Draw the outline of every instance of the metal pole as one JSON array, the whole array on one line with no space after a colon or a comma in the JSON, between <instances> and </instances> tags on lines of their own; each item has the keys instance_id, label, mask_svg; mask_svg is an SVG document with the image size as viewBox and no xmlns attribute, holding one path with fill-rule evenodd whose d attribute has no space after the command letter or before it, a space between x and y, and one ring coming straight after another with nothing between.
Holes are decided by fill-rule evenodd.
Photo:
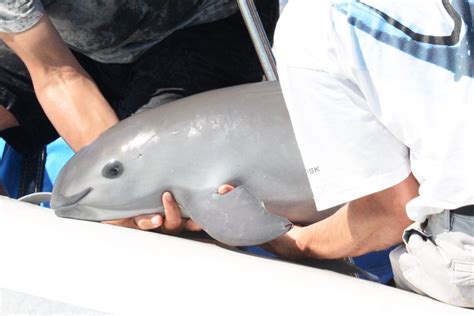
<instances>
[{"instance_id":1,"label":"metal pole","mask_svg":"<svg viewBox=\"0 0 474 316\"><path fill-rule=\"evenodd\" d=\"M278 81L278 77L276 63L272 51L271 46L263 26L257 10L253 0L237 0L240 10L254 45L265 75L268 81Z\"/></svg>"}]
</instances>

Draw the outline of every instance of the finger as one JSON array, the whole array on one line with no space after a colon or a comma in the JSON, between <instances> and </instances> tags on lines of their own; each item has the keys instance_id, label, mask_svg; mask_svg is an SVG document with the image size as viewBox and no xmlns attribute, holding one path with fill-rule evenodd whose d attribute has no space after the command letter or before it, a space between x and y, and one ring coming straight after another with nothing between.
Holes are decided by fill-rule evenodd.
<instances>
[{"instance_id":1,"label":"finger","mask_svg":"<svg viewBox=\"0 0 474 316\"><path fill-rule=\"evenodd\" d=\"M144 230L151 230L155 229L159 227L163 224L163 218L161 215L155 214L151 214L149 215L143 215L135 217L134 220L139 229Z\"/></svg>"},{"instance_id":2,"label":"finger","mask_svg":"<svg viewBox=\"0 0 474 316\"><path fill-rule=\"evenodd\" d=\"M198 232L202 230L202 228L193 221L191 220L186 220L184 223L184 227L183 225L184 230L194 232Z\"/></svg>"},{"instance_id":3,"label":"finger","mask_svg":"<svg viewBox=\"0 0 474 316\"><path fill-rule=\"evenodd\" d=\"M128 218L124 219L109 221L103 221L102 223L111 225L124 227L136 229L140 229L139 228L133 219L134 218Z\"/></svg>"},{"instance_id":4,"label":"finger","mask_svg":"<svg viewBox=\"0 0 474 316\"><path fill-rule=\"evenodd\" d=\"M218 189L218 194L221 194L222 195L227 193L231 191L236 188L234 186L227 184L223 184L225 185L221 185Z\"/></svg>"},{"instance_id":5,"label":"finger","mask_svg":"<svg viewBox=\"0 0 474 316\"><path fill-rule=\"evenodd\" d=\"M165 218L162 227L163 231L167 233L174 234L179 233L182 229L184 221L183 221L180 209L172 196L170 192L165 192L162 197L163 203L165 210Z\"/></svg>"}]
</instances>

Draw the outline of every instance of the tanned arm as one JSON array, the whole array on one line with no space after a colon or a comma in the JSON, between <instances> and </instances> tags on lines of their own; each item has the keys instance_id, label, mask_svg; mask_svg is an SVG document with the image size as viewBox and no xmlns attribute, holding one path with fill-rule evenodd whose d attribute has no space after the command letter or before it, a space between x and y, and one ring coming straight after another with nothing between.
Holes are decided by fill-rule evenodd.
<instances>
[{"instance_id":1,"label":"tanned arm","mask_svg":"<svg viewBox=\"0 0 474 316\"><path fill-rule=\"evenodd\" d=\"M18 122L14 116L3 106L0 103L0 131L13 127L18 126Z\"/></svg>"},{"instance_id":2,"label":"tanned arm","mask_svg":"<svg viewBox=\"0 0 474 316\"><path fill-rule=\"evenodd\" d=\"M91 142L103 132L118 122L118 118L93 81L77 61L61 38L48 18L46 13L36 25L24 32L12 34L0 33L0 38L17 54L27 67L33 82L36 95L46 114L60 135L66 140L73 150L77 151ZM177 223L164 221L161 215L144 215L129 219L114 221L108 223L142 229L154 229L162 226L169 231L188 227L182 220ZM0 129L11 127L19 124L7 110L0 106ZM173 214L177 213L164 196L165 205Z\"/></svg>"},{"instance_id":3,"label":"tanned arm","mask_svg":"<svg viewBox=\"0 0 474 316\"><path fill-rule=\"evenodd\" d=\"M309 257L323 259L335 259L362 255L371 252L388 248L401 242L403 230L413 222L407 216L405 207L408 202L418 195L419 184L411 174L407 179L390 188L353 201L345 205L333 215L312 225L304 227L295 227L288 234L273 241L268 244L269 250L289 259L297 260Z\"/></svg>"},{"instance_id":4,"label":"tanned arm","mask_svg":"<svg viewBox=\"0 0 474 316\"><path fill-rule=\"evenodd\" d=\"M0 33L0 37L21 59L29 70L37 97L48 117L61 136L66 140L73 150L77 151L91 142L103 132L118 122L116 115L91 78L79 64L59 35L50 21L46 13L37 24L26 31L19 33Z\"/></svg>"}]
</instances>

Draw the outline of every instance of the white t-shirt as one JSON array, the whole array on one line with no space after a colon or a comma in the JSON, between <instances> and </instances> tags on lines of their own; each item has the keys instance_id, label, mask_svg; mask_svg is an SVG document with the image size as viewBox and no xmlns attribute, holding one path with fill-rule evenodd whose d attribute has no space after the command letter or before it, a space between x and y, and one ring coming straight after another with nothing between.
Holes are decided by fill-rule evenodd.
<instances>
[{"instance_id":1,"label":"white t-shirt","mask_svg":"<svg viewBox=\"0 0 474 316\"><path fill-rule=\"evenodd\" d=\"M428 215L474 203L474 33L473 29L474 1L420 0L367 0L361 1L295 0L289 2L279 22L276 33L275 50L282 87L297 139L307 170L318 170L308 174L318 209L327 209L390 187L401 182L412 172L420 183L420 196L408 203L407 210L410 219L422 222Z\"/></svg>"}]
</instances>

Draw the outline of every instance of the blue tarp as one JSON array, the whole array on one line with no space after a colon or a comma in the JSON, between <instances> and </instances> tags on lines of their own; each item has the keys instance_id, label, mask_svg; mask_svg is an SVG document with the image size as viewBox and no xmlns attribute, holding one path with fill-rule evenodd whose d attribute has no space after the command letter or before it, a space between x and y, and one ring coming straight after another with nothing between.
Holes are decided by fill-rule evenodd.
<instances>
[{"instance_id":1,"label":"blue tarp","mask_svg":"<svg viewBox=\"0 0 474 316\"><path fill-rule=\"evenodd\" d=\"M61 137L47 146L47 156L45 170L46 170L45 179L44 185L52 188L51 183L54 183L60 171L66 163L74 154L73 150L72 150Z\"/></svg>"},{"instance_id":2,"label":"blue tarp","mask_svg":"<svg viewBox=\"0 0 474 316\"><path fill-rule=\"evenodd\" d=\"M22 157L0 138L0 163L0 180L4 185L10 197L18 198L18 191L20 178L21 164ZM42 191L51 192L53 184L59 172L66 162L72 157L74 153L70 147L66 144L61 137L47 146L47 154L44 178Z\"/></svg>"}]
</instances>

